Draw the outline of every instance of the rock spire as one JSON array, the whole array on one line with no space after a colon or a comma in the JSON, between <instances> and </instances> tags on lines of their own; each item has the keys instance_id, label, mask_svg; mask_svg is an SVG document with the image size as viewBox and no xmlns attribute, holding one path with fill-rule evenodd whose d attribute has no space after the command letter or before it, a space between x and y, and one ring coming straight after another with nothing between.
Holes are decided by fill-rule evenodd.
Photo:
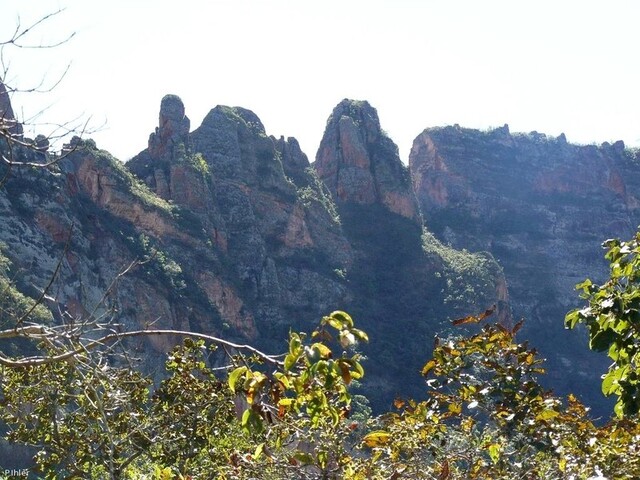
<instances>
[{"instance_id":1,"label":"rock spire","mask_svg":"<svg viewBox=\"0 0 640 480\"><path fill-rule=\"evenodd\" d=\"M409 172L399 159L397 146L381 129L377 112L368 102L345 99L336 106L328 121L316 158L315 167L321 179L325 182L338 203L355 203L365 205L382 204L390 211L419 223L420 215L417 202L412 190Z\"/></svg>"}]
</instances>

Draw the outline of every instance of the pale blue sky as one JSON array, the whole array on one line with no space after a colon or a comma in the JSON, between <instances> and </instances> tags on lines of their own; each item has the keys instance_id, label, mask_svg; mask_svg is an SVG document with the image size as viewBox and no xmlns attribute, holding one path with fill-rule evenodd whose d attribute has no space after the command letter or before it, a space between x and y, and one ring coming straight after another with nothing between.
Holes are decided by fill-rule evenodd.
<instances>
[{"instance_id":1,"label":"pale blue sky","mask_svg":"<svg viewBox=\"0 0 640 480\"><path fill-rule=\"evenodd\" d=\"M509 124L512 132L536 130L554 136L564 132L570 142L585 143L622 140L629 146L640 146L640 28L640 2L635 0L579 1L417 0L207 0L156 1L136 0L0 0L0 40L9 37L19 14L23 26L61 6L67 9L32 38L54 41L76 31L73 41L55 50L34 51L6 49L5 58L11 61L8 80L24 88L37 84L43 75L52 80L70 61L72 65L62 84L49 94L14 96L14 108L29 116L50 105L41 121L57 121L90 114L94 127L106 122L104 129L91 135L100 145L124 161L146 147L147 137L156 126L160 99L168 92L182 97L194 129L210 109L219 104L248 107L262 119L268 134L296 137L312 161L331 110L343 98L365 99L377 108L382 126L400 147L401 158L406 162L412 140L426 127L452 124L483 129Z\"/></svg>"}]
</instances>

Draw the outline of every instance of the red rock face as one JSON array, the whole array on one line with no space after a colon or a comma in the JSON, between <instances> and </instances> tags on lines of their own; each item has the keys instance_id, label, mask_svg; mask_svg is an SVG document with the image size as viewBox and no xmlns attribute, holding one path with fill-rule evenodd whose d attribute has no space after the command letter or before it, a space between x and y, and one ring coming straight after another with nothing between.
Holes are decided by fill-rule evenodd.
<instances>
[{"instance_id":1,"label":"red rock face","mask_svg":"<svg viewBox=\"0 0 640 480\"><path fill-rule=\"evenodd\" d=\"M607 189L614 194L626 199L626 187L620 171L620 165L616 165L612 158L604 155L594 147L584 147L570 162L556 166L544 171L540 172L533 182L533 189L546 194L561 193L571 193L577 195L583 195L590 191L596 193Z\"/></svg>"},{"instance_id":2,"label":"red rock face","mask_svg":"<svg viewBox=\"0 0 640 480\"><path fill-rule=\"evenodd\" d=\"M207 273L203 273L199 275L199 279L208 297L217 308L223 321L227 323L243 336L249 339L255 339L257 336L257 331L253 317L249 311L244 307L244 303L233 287L227 284L220 278Z\"/></svg>"},{"instance_id":3,"label":"red rock face","mask_svg":"<svg viewBox=\"0 0 640 480\"><path fill-rule=\"evenodd\" d=\"M170 198L176 203L180 205L186 205L194 211L205 211L210 203L210 193L205 185L203 177L195 170L184 165L171 165L170 170L170 190L171 194Z\"/></svg>"},{"instance_id":4,"label":"red rock face","mask_svg":"<svg viewBox=\"0 0 640 480\"><path fill-rule=\"evenodd\" d=\"M288 219L286 232L284 238L284 243L287 248L299 248L312 247L314 243L308 228L303 207L297 203Z\"/></svg>"},{"instance_id":5,"label":"red rock face","mask_svg":"<svg viewBox=\"0 0 640 480\"><path fill-rule=\"evenodd\" d=\"M171 237L185 241L189 241L189 237L178 230L170 217L162 212L162 210L147 207L139 200L134 197L116 181L114 173L110 168L101 165L92 154L79 154L69 159L74 169L73 173L69 173L67 177L71 185L70 190L84 193L99 206L111 212L118 217L125 219L137 226L143 231L155 237Z\"/></svg>"},{"instance_id":6,"label":"red rock face","mask_svg":"<svg viewBox=\"0 0 640 480\"><path fill-rule=\"evenodd\" d=\"M419 224L420 216L416 199L412 191L408 173L399 158L395 144L382 133L376 111L366 102L343 100L334 110L327 124L314 166L319 176L326 184L338 202L364 205L381 204L394 213L413 220Z\"/></svg>"},{"instance_id":7,"label":"red rock face","mask_svg":"<svg viewBox=\"0 0 640 480\"><path fill-rule=\"evenodd\" d=\"M468 205L474 200L467 179L456 171L451 171L447 165L447 161L440 153L436 144L426 130L415 139L410 154L410 169L412 173L413 188L425 214L434 208L438 209L462 203Z\"/></svg>"}]
</instances>

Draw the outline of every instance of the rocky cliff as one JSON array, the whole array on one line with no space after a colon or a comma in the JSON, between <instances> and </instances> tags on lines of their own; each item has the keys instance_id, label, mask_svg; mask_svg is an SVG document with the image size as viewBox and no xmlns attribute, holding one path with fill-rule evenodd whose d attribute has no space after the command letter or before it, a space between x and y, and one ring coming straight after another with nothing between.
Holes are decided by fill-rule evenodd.
<instances>
[{"instance_id":1,"label":"rocky cliff","mask_svg":"<svg viewBox=\"0 0 640 480\"><path fill-rule=\"evenodd\" d=\"M186 329L249 341L271 351L280 351L289 329L309 329L323 315L335 309L348 310L371 336L368 389L381 407L399 393L420 395L423 387L416 372L429 353L433 336L453 316L480 311L497 302L503 317L508 316L507 295L501 270L489 254L469 254L444 246L425 230L407 169L398 158L396 145L382 132L376 112L367 102L341 101L329 119L314 170L295 139L269 137L257 115L243 108L219 106L211 110L198 128L192 131L181 100L170 94L161 101L158 128L150 135L148 147L124 166L89 140L74 139L64 150L65 155L52 169L15 168L0 189L0 241L12 267L10 277L20 291L35 298L52 277L47 303L57 320L101 318L127 329L146 326ZM134 343L130 347L152 363L172 345L167 339ZM54 155L34 149L15 152L25 157ZM144 261L125 276L118 275L135 260Z\"/></svg>"},{"instance_id":2,"label":"rocky cliff","mask_svg":"<svg viewBox=\"0 0 640 480\"><path fill-rule=\"evenodd\" d=\"M391 212L406 218L417 224L421 223L418 205L411 187L409 172L399 159L397 145L382 131L376 110L365 101L359 102L345 99L335 108L328 121L326 129L317 154L314 167L339 204L379 205Z\"/></svg>"},{"instance_id":3,"label":"rocky cliff","mask_svg":"<svg viewBox=\"0 0 640 480\"><path fill-rule=\"evenodd\" d=\"M607 237L630 237L640 222L640 204L636 193L640 161L637 153L625 149L623 143L579 146L568 143L564 135L555 138L534 132L527 134L511 134L507 125L501 128L484 132L452 126L425 130L414 141L410 157L413 184L429 229L442 241L455 247L491 252L504 269L514 316L527 319L523 333L550 361L551 384L562 393L570 391L581 394L592 404L603 403L593 373L604 371L608 363L606 359L587 350L585 338L563 329L563 318L567 311L580 304L574 285L588 277L601 281L606 278L607 268L600 245Z\"/></svg>"},{"instance_id":4,"label":"rocky cliff","mask_svg":"<svg viewBox=\"0 0 640 480\"><path fill-rule=\"evenodd\" d=\"M222 307L224 323L233 326L251 324L255 338L285 333L291 325L307 326L334 305L343 303L348 294L344 280L336 273L348 267L351 261L350 246L343 237L342 228L332 209L332 200L317 181L295 139L277 140L266 135L263 125L254 113L243 108L217 107L208 114L198 129L189 134L183 104L176 96L167 96L162 100L159 127L150 137L148 148L130 161L126 166L149 187L154 194L190 215L198 227L201 240L224 267L213 269L203 264L188 251L178 251L174 254L189 263L188 271L192 270L214 304ZM297 171L298 185L286 175L283 160ZM220 295L232 299L240 308L221 305ZM231 318L230 313L245 311L245 316Z\"/></svg>"}]
</instances>

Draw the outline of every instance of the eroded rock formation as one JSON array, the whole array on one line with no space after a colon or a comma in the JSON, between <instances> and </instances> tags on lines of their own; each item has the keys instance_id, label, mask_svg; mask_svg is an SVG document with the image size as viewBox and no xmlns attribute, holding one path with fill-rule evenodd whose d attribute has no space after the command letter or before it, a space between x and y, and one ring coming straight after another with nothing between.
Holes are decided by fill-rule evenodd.
<instances>
[{"instance_id":1,"label":"eroded rock formation","mask_svg":"<svg viewBox=\"0 0 640 480\"><path fill-rule=\"evenodd\" d=\"M417 223L421 222L417 202L411 187L409 172L399 159L397 145L382 131L376 110L364 101L356 101L344 99L334 110L329 119L314 165L320 178L329 188L337 202L365 205L381 204L390 211L412 220Z\"/></svg>"}]
</instances>

